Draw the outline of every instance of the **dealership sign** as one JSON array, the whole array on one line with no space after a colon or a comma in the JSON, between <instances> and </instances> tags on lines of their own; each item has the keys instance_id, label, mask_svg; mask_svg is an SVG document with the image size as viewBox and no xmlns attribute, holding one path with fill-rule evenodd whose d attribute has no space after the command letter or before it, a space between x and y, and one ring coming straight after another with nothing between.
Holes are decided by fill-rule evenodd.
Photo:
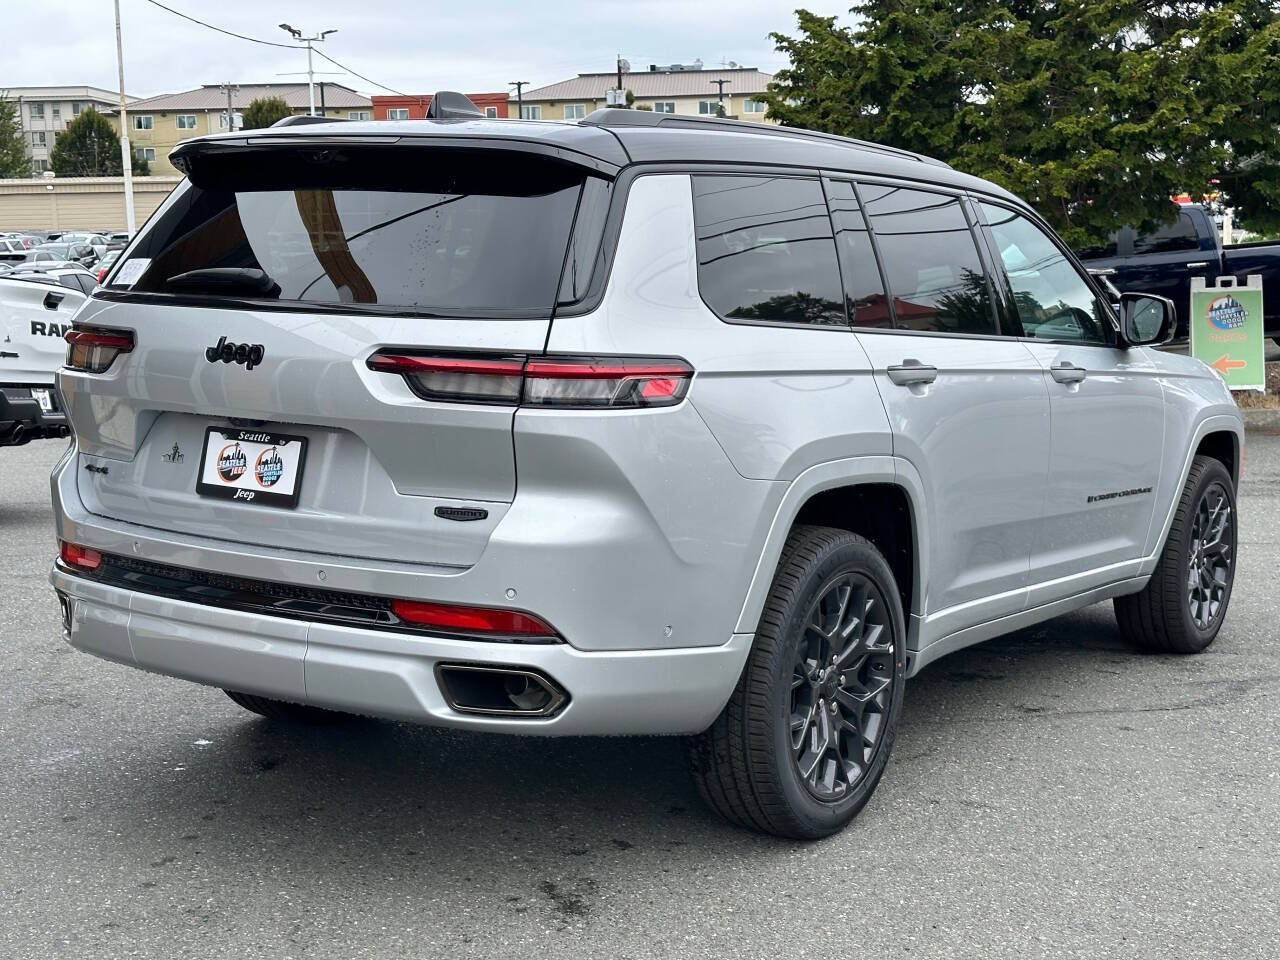
<instances>
[{"instance_id":1,"label":"dealership sign","mask_svg":"<svg viewBox=\"0 0 1280 960\"><path fill-rule=\"evenodd\" d=\"M1218 277L1215 286L1207 286L1203 278L1191 278L1190 337L1192 355L1213 367L1233 390L1263 390L1265 386L1263 299L1261 275L1249 275L1245 284L1239 284L1237 278L1229 276Z\"/></svg>"}]
</instances>

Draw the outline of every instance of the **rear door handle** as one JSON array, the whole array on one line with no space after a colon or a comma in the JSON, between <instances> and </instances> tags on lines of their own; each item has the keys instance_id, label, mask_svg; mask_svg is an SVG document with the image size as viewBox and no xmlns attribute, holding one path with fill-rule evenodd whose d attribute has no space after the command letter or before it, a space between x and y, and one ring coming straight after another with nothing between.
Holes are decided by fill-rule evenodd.
<instances>
[{"instance_id":1,"label":"rear door handle","mask_svg":"<svg viewBox=\"0 0 1280 960\"><path fill-rule=\"evenodd\" d=\"M904 386L915 384L927 384L932 383L937 379L938 371L936 367L923 364L915 358L908 358L903 360L901 364L889 366L886 371L888 377L895 385Z\"/></svg>"},{"instance_id":2,"label":"rear door handle","mask_svg":"<svg viewBox=\"0 0 1280 960\"><path fill-rule=\"evenodd\" d=\"M65 295L51 292L45 296L43 303L44 307L49 310L57 310L63 300Z\"/></svg>"},{"instance_id":3,"label":"rear door handle","mask_svg":"<svg viewBox=\"0 0 1280 960\"><path fill-rule=\"evenodd\" d=\"M1087 369L1075 365L1067 361L1061 361L1050 368L1051 375L1057 383L1079 383L1087 378Z\"/></svg>"},{"instance_id":4,"label":"rear door handle","mask_svg":"<svg viewBox=\"0 0 1280 960\"><path fill-rule=\"evenodd\" d=\"M1190 262L1186 265L1188 270L1195 270L1207 268L1209 265L1209 261L1198 261L1194 262Z\"/></svg>"}]
</instances>

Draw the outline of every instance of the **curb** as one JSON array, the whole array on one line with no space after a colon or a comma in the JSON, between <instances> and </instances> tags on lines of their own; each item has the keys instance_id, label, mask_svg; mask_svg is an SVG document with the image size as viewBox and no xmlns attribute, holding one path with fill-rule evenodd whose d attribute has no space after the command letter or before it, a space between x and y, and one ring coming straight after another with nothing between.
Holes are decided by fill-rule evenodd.
<instances>
[{"instance_id":1,"label":"curb","mask_svg":"<svg viewBox=\"0 0 1280 960\"><path fill-rule=\"evenodd\" d=\"M1240 410L1244 418L1246 430L1252 432L1280 434L1280 408L1254 408Z\"/></svg>"}]
</instances>

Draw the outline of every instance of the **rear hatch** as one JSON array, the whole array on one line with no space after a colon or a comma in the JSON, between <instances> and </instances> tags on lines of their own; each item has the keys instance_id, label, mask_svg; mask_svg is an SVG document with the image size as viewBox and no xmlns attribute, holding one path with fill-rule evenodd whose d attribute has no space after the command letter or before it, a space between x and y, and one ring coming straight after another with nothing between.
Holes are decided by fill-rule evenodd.
<instances>
[{"instance_id":1,"label":"rear hatch","mask_svg":"<svg viewBox=\"0 0 1280 960\"><path fill-rule=\"evenodd\" d=\"M85 507L98 515L155 528L281 550L460 567L473 564L516 493L512 406L434 402L412 389L406 377L370 369L368 358L387 348L487 358L540 353L556 306L580 295L598 250L610 182L600 164L580 164L569 151L536 152L506 141L418 143L311 137L269 137L185 152L189 178L167 201L77 320L77 329L131 332L133 347L100 373L66 370L60 378L85 468L78 475Z\"/></svg>"}]
</instances>

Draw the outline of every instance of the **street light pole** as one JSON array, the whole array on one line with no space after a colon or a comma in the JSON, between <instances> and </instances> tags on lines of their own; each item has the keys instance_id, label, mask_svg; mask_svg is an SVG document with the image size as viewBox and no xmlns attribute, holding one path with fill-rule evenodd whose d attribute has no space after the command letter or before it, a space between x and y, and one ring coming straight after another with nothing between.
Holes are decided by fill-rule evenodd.
<instances>
[{"instance_id":1,"label":"street light pole","mask_svg":"<svg viewBox=\"0 0 1280 960\"><path fill-rule=\"evenodd\" d=\"M115 27L118 68L119 101L121 133L120 137L126 223L127 232L132 236L136 227L132 177L132 158L128 135L128 122L124 78L120 8L119 0L114 0Z\"/></svg>"},{"instance_id":2,"label":"street light pole","mask_svg":"<svg viewBox=\"0 0 1280 960\"><path fill-rule=\"evenodd\" d=\"M322 42L329 35L337 32L336 29L327 30L310 37L304 37L301 31L285 23L280 23L279 27L294 37L296 41L305 44L308 56L308 67L307 71L309 99L309 115L316 116L313 59L313 42Z\"/></svg>"}]
</instances>

